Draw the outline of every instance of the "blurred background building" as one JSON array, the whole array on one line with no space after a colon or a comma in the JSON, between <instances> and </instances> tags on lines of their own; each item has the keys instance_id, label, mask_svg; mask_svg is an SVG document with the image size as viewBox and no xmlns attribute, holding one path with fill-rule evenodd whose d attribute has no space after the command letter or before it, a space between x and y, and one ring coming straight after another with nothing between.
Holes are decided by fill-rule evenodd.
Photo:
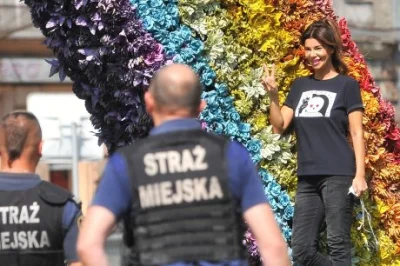
<instances>
[{"instance_id":1,"label":"blurred background building","mask_svg":"<svg viewBox=\"0 0 400 266\"><path fill-rule=\"evenodd\" d=\"M83 106L83 102L72 94L72 82L68 79L61 83L57 75L49 77L49 64L44 60L53 58L53 54L43 43L44 38L40 31L33 27L29 10L25 4L19 0L0 0L0 117L9 112L18 109L27 109L32 111L37 115L42 126L45 140L43 150L43 156L37 171L42 178L74 192L78 195L82 203L82 208L84 212L94 193L96 185L105 164L105 148L97 146L97 140L94 136L88 114ZM116 232L107 243L107 249L110 259L110 265L119 265L121 242L121 234Z\"/></svg>"},{"instance_id":2,"label":"blurred background building","mask_svg":"<svg viewBox=\"0 0 400 266\"><path fill-rule=\"evenodd\" d=\"M18 0L0 0L0 116L17 109L29 109L27 99L31 99L31 105L39 119L43 128L45 140L45 145L54 145L53 149L47 149L50 153L45 152L44 157L39 165L38 170L43 179L48 180L74 192L79 195L85 207L94 192L95 182L98 178L104 164L104 150L98 148L96 138L89 132L88 125L90 126L89 115L83 107L83 101L77 99L73 104L80 107L74 106L73 110L67 105L61 107L63 101L59 101L60 110L52 110L51 103L44 100L53 101L60 98L46 98L46 95L65 95L72 94L72 82L68 79L61 83L57 75L49 77L49 64L44 60L53 58L53 53L43 43L44 37L39 30L33 27L28 7ZM91 138L92 144L84 150L92 150L101 154L94 156L83 156L82 149L74 150L71 144L73 140L72 123L63 121L63 115L77 109L83 110L75 120L77 128L77 145L82 146ZM73 152L78 153L78 166L72 157ZM39 95L43 100L43 104L37 101ZM51 150L57 151L51 155ZM77 176L81 178L74 181Z\"/></svg>"},{"instance_id":3,"label":"blurred background building","mask_svg":"<svg viewBox=\"0 0 400 266\"><path fill-rule=\"evenodd\" d=\"M343 17L347 20L350 30L353 39L367 60L370 70L377 83L380 87L383 98L391 102L396 108L397 121L400 122L400 0L334 0L333 2L336 13L339 17Z\"/></svg>"}]
</instances>

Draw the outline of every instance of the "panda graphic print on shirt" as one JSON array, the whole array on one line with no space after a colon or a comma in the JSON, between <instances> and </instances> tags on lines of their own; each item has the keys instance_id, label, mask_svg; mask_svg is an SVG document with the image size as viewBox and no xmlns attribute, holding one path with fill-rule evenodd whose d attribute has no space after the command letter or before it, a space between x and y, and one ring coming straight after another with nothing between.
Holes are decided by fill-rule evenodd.
<instances>
[{"instance_id":1,"label":"panda graphic print on shirt","mask_svg":"<svg viewBox=\"0 0 400 266\"><path fill-rule=\"evenodd\" d=\"M308 91L304 91L301 96L295 112L295 117L330 117L331 111L336 98L337 94L332 92L326 91L321 91L312 90Z\"/></svg>"}]
</instances>

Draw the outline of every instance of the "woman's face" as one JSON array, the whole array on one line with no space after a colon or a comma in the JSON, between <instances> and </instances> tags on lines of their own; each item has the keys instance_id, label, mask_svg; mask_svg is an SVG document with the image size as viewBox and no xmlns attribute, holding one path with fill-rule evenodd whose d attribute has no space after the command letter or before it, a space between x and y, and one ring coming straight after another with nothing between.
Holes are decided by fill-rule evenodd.
<instances>
[{"instance_id":1,"label":"woman's face","mask_svg":"<svg viewBox=\"0 0 400 266\"><path fill-rule=\"evenodd\" d=\"M305 45L304 43L305 51L305 58L309 63L312 68L316 71L323 69L328 66L332 64L331 59L332 49L325 47L317 40L313 38L310 38L305 40Z\"/></svg>"}]
</instances>

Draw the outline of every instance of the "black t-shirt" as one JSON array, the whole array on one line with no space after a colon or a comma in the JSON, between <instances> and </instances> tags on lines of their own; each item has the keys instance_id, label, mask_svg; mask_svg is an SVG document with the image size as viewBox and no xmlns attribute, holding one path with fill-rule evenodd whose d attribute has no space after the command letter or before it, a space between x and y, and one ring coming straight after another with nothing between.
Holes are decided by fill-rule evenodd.
<instances>
[{"instance_id":1,"label":"black t-shirt","mask_svg":"<svg viewBox=\"0 0 400 266\"><path fill-rule=\"evenodd\" d=\"M299 78L294 81L284 105L294 110L294 128L297 136L298 156L298 168L297 172L298 176L313 175L355 175L355 157L354 152L347 140L349 125L348 114L353 111L363 109L363 105L358 82L350 77L339 74L333 78L326 80L317 80L312 76Z\"/></svg>"}]
</instances>

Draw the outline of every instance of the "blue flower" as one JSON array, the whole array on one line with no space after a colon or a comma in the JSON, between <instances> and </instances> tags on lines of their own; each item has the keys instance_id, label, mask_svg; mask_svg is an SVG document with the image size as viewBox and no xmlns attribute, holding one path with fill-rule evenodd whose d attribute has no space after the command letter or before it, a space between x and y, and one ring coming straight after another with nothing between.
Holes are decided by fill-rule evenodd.
<instances>
[{"instance_id":1,"label":"blue flower","mask_svg":"<svg viewBox=\"0 0 400 266\"><path fill-rule=\"evenodd\" d=\"M222 102L222 106L226 109L229 110L232 105L233 107L233 97L230 96L223 99L225 100Z\"/></svg>"},{"instance_id":2,"label":"blue flower","mask_svg":"<svg viewBox=\"0 0 400 266\"><path fill-rule=\"evenodd\" d=\"M200 61L196 62L192 65L192 67L196 73L199 73L197 74L201 73L206 66L206 64L202 62L198 62Z\"/></svg>"},{"instance_id":3,"label":"blue flower","mask_svg":"<svg viewBox=\"0 0 400 266\"><path fill-rule=\"evenodd\" d=\"M262 179L265 183L268 183L274 180L271 174L264 170L260 170L262 171L259 171L259 173Z\"/></svg>"},{"instance_id":4,"label":"blue flower","mask_svg":"<svg viewBox=\"0 0 400 266\"><path fill-rule=\"evenodd\" d=\"M233 136L237 135L239 131L238 132L238 127L236 123L232 122L227 122L225 125L225 134L232 136Z\"/></svg>"},{"instance_id":5,"label":"blue flower","mask_svg":"<svg viewBox=\"0 0 400 266\"><path fill-rule=\"evenodd\" d=\"M210 69L207 69L207 71L204 71L201 75L201 79L206 86L210 86L213 82L215 78L216 77L215 72Z\"/></svg>"},{"instance_id":6,"label":"blue flower","mask_svg":"<svg viewBox=\"0 0 400 266\"><path fill-rule=\"evenodd\" d=\"M184 48L182 49L181 50L181 54L182 58L186 61L184 62L190 63L195 59L195 55L193 50L190 48Z\"/></svg>"},{"instance_id":7,"label":"blue flower","mask_svg":"<svg viewBox=\"0 0 400 266\"><path fill-rule=\"evenodd\" d=\"M165 27L166 29L170 29L176 27L178 23L178 20L174 18L167 14L166 17L165 23Z\"/></svg>"},{"instance_id":8,"label":"blue flower","mask_svg":"<svg viewBox=\"0 0 400 266\"><path fill-rule=\"evenodd\" d=\"M259 153L261 148L261 143L257 140L251 139L253 140L250 140L247 144L247 148L250 153L255 154Z\"/></svg>"},{"instance_id":9,"label":"blue flower","mask_svg":"<svg viewBox=\"0 0 400 266\"><path fill-rule=\"evenodd\" d=\"M279 214L277 214L276 216L275 214L275 219L277 223L281 226L283 224L283 220Z\"/></svg>"},{"instance_id":10,"label":"blue flower","mask_svg":"<svg viewBox=\"0 0 400 266\"><path fill-rule=\"evenodd\" d=\"M161 9L153 9L151 13L154 20L161 24L161 26L164 22L166 15L166 14L165 10Z\"/></svg>"},{"instance_id":11,"label":"blue flower","mask_svg":"<svg viewBox=\"0 0 400 266\"><path fill-rule=\"evenodd\" d=\"M198 40L192 40L189 45L192 50L193 50L195 54L199 54L203 51L204 47L204 45L202 41Z\"/></svg>"},{"instance_id":12,"label":"blue flower","mask_svg":"<svg viewBox=\"0 0 400 266\"><path fill-rule=\"evenodd\" d=\"M150 7L155 8L159 8L164 5L162 0L149 0L148 2Z\"/></svg>"},{"instance_id":13,"label":"blue flower","mask_svg":"<svg viewBox=\"0 0 400 266\"><path fill-rule=\"evenodd\" d=\"M213 123L211 127L216 134L223 134L223 132L224 128L222 124L218 123Z\"/></svg>"},{"instance_id":14,"label":"blue flower","mask_svg":"<svg viewBox=\"0 0 400 266\"><path fill-rule=\"evenodd\" d=\"M239 127L240 131L243 133L250 133L251 129L250 124L246 123L241 123Z\"/></svg>"},{"instance_id":15,"label":"blue flower","mask_svg":"<svg viewBox=\"0 0 400 266\"><path fill-rule=\"evenodd\" d=\"M278 209L277 206L276 202L274 198L271 198L270 200L269 198L269 202L271 207L273 211L276 211Z\"/></svg>"},{"instance_id":16,"label":"blue flower","mask_svg":"<svg viewBox=\"0 0 400 266\"><path fill-rule=\"evenodd\" d=\"M137 12L140 13L142 18L150 14L150 8L145 4L141 4L137 6Z\"/></svg>"},{"instance_id":17,"label":"blue flower","mask_svg":"<svg viewBox=\"0 0 400 266\"><path fill-rule=\"evenodd\" d=\"M269 184L270 190L270 192L273 196L278 197L280 195L281 191L281 187L278 183L274 182L272 182Z\"/></svg>"},{"instance_id":18,"label":"blue flower","mask_svg":"<svg viewBox=\"0 0 400 266\"><path fill-rule=\"evenodd\" d=\"M230 119L231 119L236 122L240 121L240 116L238 112L230 112L229 115ZM238 129L239 131L239 128Z\"/></svg>"},{"instance_id":19,"label":"blue flower","mask_svg":"<svg viewBox=\"0 0 400 266\"><path fill-rule=\"evenodd\" d=\"M175 51L176 51L176 47L174 43L170 42L172 43L168 43L165 47L164 45L164 49L166 53L168 56L172 56L176 54Z\"/></svg>"},{"instance_id":20,"label":"blue flower","mask_svg":"<svg viewBox=\"0 0 400 266\"><path fill-rule=\"evenodd\" d=\"M179 16L179 12L177 6L171 3L169 3L168 5L167 3L166 9L167 13L171 16L175 18Z\"/></svg>"},{"instance_id":21,"label":"blue flower","mask_svg":"<svg viewBox=\"0 0 400 266\"><path fill-rule=\"evenodd\" d=\"M192 32L190 28L184 25L185 26L181 26L179 30L179 33L182 37L185 40L189 41L190 40L192 36Z\"/></svg>"},{"instance_id":22,"label":"blue flower","mask_svg":"<svg viewBox=\"0 0 400 266\"><path fill-rule=\"evenodd\" d=\"M292 205L288 205L288 207L287 205L284 211L284 218L287 220L291 220L293 217L294 211L294 207Z\"/></svg>"},{"instance_id":23,"label":"blue flower","mask_svg":"<svg viewBox=\"0 0 400 266\"><path fill-rule=\"evenodd\" d=\"M176 63L184 63L185 61L182 57L181 55L177 54L173 57L173 61ZM169 54L168 52L167 54Z\"/></svg>"},{"instance_id":24,"label":"blue flower","mask_svg":"<svg viewBox=\"0 0 400 266\"><path fill-rule=\"evenodd\" d=\"M169 40L168 37L169 33L168 31L163 29L158 29L158 28L152 31L154 38L158 40L165 46L166 43L170 41Z\"/></svg>"},{"instance_id":25,"label":"blue flower","mask_svg":"<svg viewBox=\"0 0 400 266\"><path fill-rule=\"evenodd\" d=\"M228 92L227 86L226 84L218 83L216 84L215 85L215 89L219 95L219 96L223 97L227 97L229 95ZM233 109L232 107L233 110L230 111L235 111L234 107Z\"/></svg>"},{"instance_id":26,"label":"blue flower","mask_svg":"<svg viewBox=\"0 0 400 266\"><path fill-rule=\"evenodd\" d=\"M154 20L150 17L146 17L143 21L143 26L147 29L145 30L151 31L149 30L153 29L154 25Z\"/></svg>"},{"instance_id":27,"label":"blue flower","mask_svg":"<svg viewBox=\"0 0 400 266\"><path fill-rule=\"evenodd\" d=\"M183 44L184 44L185 40L178 32L171 32L168 37L169 41L174 43L175 46L180 48ZM176 50L175 52L177 52Z\"/></svg>"},{"instance_id":28,"label":"blue flower","mask_svg":"<svg viewBox=\"0 0 400 266\"><path fill-rule=\"evenodd\" d=\"M287 226L286 226L282 228L283 235L286 240L289 240L291 238L292 234L292 230Z\"/></svg>"},{"instance_id":29,"label":"blue flower","mask_svg":"<svg viewBox=\"0 0 400 266\"><path fill-rule=\"evenodd\" d=\"M282 206L286 206L290 203L290 199L288 195L286 194L281 194L279 197L279 201Z\"/></svg>"}]
</instances>

